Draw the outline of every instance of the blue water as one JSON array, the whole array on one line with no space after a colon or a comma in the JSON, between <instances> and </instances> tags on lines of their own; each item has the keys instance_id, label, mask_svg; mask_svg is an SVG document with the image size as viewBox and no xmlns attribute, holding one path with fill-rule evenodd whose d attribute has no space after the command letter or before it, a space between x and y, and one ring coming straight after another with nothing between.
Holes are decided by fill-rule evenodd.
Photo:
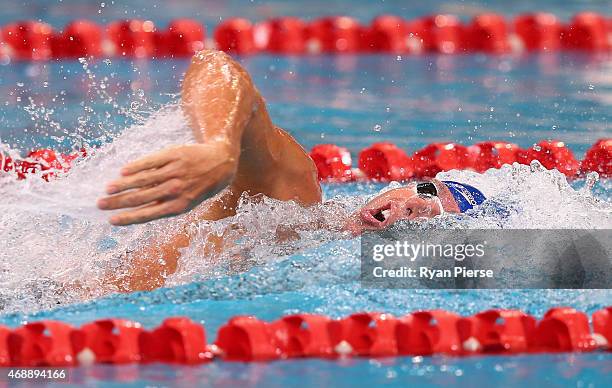
<instances>
[{"instance_id":1,"label":"blue water","mask_svg":"<svg viewBox=\"0 0 612 388\"><path fill-rule=\"evenodd\" d=\"M512 56L362 56L285 58L261 56L240 59L268 102L274 122L290 131L306 147L326 141L346 146L355 153L375 141L390 140L411 151L431 142L452 140L466 144L489 139L510 140L526 147L541 139L557 138L566 142L579 157L598 138L611 136L612 101L611 56L567 53L550 55ZM444 308L466 315L490 308L517 308L540 317L550 306L570 305L590 314L612 302L610 290L591 291L565 290L491 291L365 290L359 284L358 240L333 241L286 256L275 257L243 274L219 277L152 292L113 296L84 304L60 305L56 309L39 312L0 315L0 323L13 326L36 319L58 319L75 324L111 316L134 319L151 328L170 315L186 315L204 324L211 343L219 327L232 315L251 314L271 320L292 312L314 312L338 317L359 310L384 311L399 315L418 309ZM94 385L187 385L314 386L483 384L510 386L607 386L612 356L608 354L451 358L413 358L332 362L311 360L255 364L216 363L192 368L161 365L77 368L72 371L72 383ZM22 151L43 145L66 150L82 143L99 144L108 141L107 134L121 132L138 118L174 99L188 61L134 62L114 59L88 64L91 78L80 63L12 64L0 66L0 139ZM0 23L20 18L40 18L58 26L80 15L103 22L125 16L149 18L162 25L173 17L189 15L213 26L220 16L239 15L258 20L276 15L298 14L308 18L326 13L349 14L366 21L377 14L387 12L410 17L449 9L466 17L476 9L494 10L509 15L535 9L552 11L564 18L581 9L609 10L610 1L585 2L431 2L415 4L403 2L308 2L185 2L139 1L120 4L78 1L47 2L42 0L17 4L0 14ZM374 193L381 185L325 185L326 196ZM599 183L595 194L610 202L610 184Z\"/></svg>"}]
</instances>

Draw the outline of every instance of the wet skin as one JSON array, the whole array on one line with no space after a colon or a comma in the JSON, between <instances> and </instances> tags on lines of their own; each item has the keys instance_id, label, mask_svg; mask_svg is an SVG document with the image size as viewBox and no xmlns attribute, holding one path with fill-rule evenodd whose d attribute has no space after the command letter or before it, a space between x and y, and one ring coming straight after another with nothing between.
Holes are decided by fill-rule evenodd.
<instances>
[{"instance_id":1,"label":"wet skin","mask_svg":"<svg viewBox=\"0 0 612 388\"><path fill-rule=\"evenodd\" d=\"M401 220L421 221L440 215L445 212L458 213L459 209L454 199L444 184L437 180L432 180L438 190L438 196L430 196L417 193L415 183L399 188L387 191L375 197L349 218L345 229L357 236L367 230L381 230Z\"/></svg>"},{"instance_id":2,"label":"wet skin","mask_svg":"<svg viewBox=\"0 0 612 388\"><path fill-rule=\"evenodd\" d=\"M115 284L120 291L150 290L164 285L165 278L176 271L181 248L189 246L191 237L187 231L189 225L200 220L217 220L234 215L239 198L244 192L252 196L260 194L283 201L292 200L304 206L310 206L321 202L321 192L314 163L304 149L286 132L273 124L268 114L264 100L255 87L245 69L228 55L217 51L205 50L195 55L184 79L182 90L182 107L197 143L174 146L144 157L123 167L120 178L108 184L107 195L98 201L98 207L103 210L123 210L109 219L112 224L125 225L148 222L157 219L187 213L185 220L157 238L150 241L142 248L128 254L127 270L111 272L105 282ZM441 213L440 205L448 212L459 211L444 185L436 182L440 200L418 196L413 185L383 193L371 201L362 209L348 219L345 229L357 235L365 230L384 228L401 219L421 219L430 218ZM212 246L222 246L221 242L212 241Z\"/></svg>"}]
</instances>

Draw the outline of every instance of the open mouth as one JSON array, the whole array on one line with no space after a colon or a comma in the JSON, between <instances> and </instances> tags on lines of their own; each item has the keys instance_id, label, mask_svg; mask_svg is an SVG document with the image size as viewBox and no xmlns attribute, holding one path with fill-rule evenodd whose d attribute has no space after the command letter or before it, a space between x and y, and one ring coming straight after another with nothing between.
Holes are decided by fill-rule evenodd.
<instances>
[{"instance_id":1,"label":"open mouth","mask_svg":"<svg viewBox=\"0 0 612 388\"><path fill-rule=\"evenodd\" d=\"M377 220L381 222L383 222L387 220L391 213L390 207L388 204L387 207L376 210L372 210L371 213L373 217Z\"/></svg>"},{"instance_id":2,"label":"open mouth","mask_svg":"<svg viewBox=\"0 0 612 388\"><path fill-rule=\"evenodd\" d=\"M392 203L390 202L386 204L377 208L363 209L361 213L361 217L363 221L372 226L378 227L382 227L386 225L391 217L392 213Z\"/></svg>"},{"instance_id":3,"label":"open mouth","mask_svg":"<svg viewBox=\"0 0 612 388\"><path fill-rule=\"evenodd\" d=\"M390 200L389 202L379 207L374 208L364 209L361 212L361 219L365 224L377 229L385 227L392 224L396 221L401 218L400 213L404 213L400 208L400 204ZM411 209L406 209L405 213L407 213L408 217L411 213Z\"/></svg>"}]
</instances>

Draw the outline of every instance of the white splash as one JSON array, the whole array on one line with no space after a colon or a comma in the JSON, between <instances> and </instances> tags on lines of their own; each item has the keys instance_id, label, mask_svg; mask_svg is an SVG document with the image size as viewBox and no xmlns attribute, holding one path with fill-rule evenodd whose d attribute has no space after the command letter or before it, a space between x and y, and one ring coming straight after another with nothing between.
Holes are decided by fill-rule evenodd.
<instances>
[{"instance_id":1,"label":"white splash","mask_svg":"<svg viewBox=\"0 0 612 388\"><path fill-rule=\"evenodd\" d=\"M145 225L116 228L108 224L109 213L96 209L96 199L103 194L106 183L116 177L121 166L146 154L169 146L193 142L192 135L177 105L169 105L139 124L133 126L77 164L69 173L48 183L34 176L20 182L6 176L0 178L0 311L32 311L95 298L114 292L114 288L104 282L105 276L120 267L123 252L145 245L156 236L170 234L176 219L159 220ZM178 270L167 279L166 285L173 286L244 270L265 261L276 260L302 249L315 248L328 242L351 237L340 230L346 217L356 210L372 192L372 186L356 186L354 195L329 198L323 204L306 209L290 202L282 202L266 198L243 198L236 216L216 222L202 222L192 225L192 244L183 250ZM594 197L588 188L580 191L574 190L560 173L543 169L536 163L531 166L513 165L481 174L455 171L440 174L438 178L456 180L478 186L492 200L512 204L517 211L500 224L493 214L484 213L482 217L460 217L460 221L471 228L610 228L612 224L612 205L607 201ZM344 260L351 263L359 253L346 250L339 254L323 251L317 253L321 263L331 260ZM221 255L211 244L211 237L224 236ZM450 217L433 221L443 226L456 225L457 219Z\"/></svg>"}]
</instances>

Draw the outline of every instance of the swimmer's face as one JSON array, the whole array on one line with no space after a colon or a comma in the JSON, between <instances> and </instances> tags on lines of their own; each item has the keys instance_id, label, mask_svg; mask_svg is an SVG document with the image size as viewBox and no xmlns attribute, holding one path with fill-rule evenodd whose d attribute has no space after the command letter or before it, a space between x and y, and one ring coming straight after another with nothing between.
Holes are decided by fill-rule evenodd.
<instances>
[{"instance_id":1,"label":"swimmer's face","mask_svg":"<svg viewBox=\"0 0 612 388\"><path fill-rule=\"evenodd\" d=\"M405 187L390 190L378 195L361 208L347 226L347 228L357 234L367 230L381 230L401 220L412 220L417 221L431 218L442 213L442 211L439 200L435 197L419 194L416 191L416 185L412 184Z\"/></svg>"}]
</instances>

